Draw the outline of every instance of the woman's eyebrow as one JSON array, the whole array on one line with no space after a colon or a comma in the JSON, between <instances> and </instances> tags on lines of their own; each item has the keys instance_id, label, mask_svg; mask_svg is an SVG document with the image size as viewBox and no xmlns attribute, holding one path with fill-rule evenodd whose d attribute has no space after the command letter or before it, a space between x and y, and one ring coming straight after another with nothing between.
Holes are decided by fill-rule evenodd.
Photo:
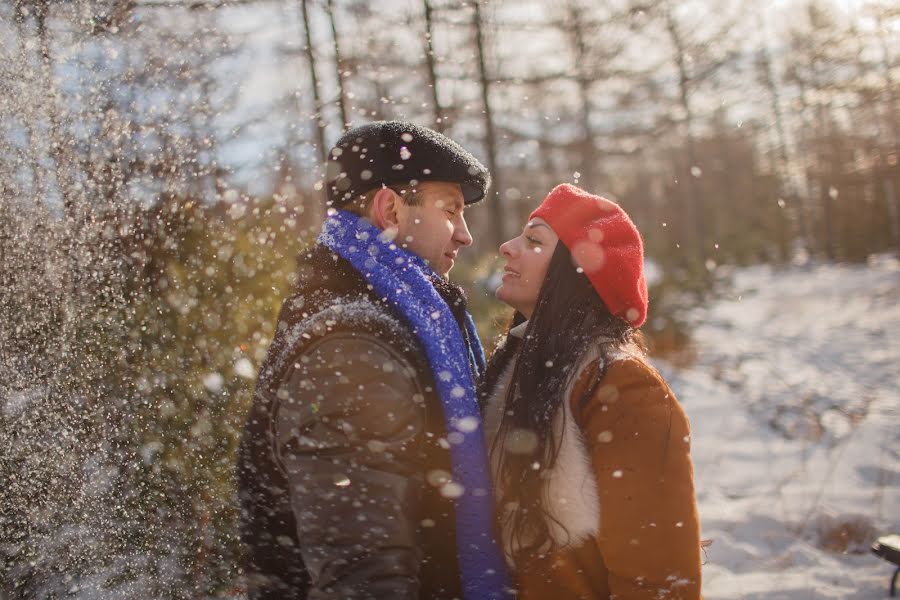
<instances>
[{"instance_id":1,"label":"woman's eyebrow","mask_svg":"<svg viewBox=\"0 0 900 600\"><path fill-rule=\"evenodd\" d=\"M530 229L538 227L545 227L549 229L549 226L543 223L529 223L527 226L528 229Z\"/></svg>"}]
</instances>

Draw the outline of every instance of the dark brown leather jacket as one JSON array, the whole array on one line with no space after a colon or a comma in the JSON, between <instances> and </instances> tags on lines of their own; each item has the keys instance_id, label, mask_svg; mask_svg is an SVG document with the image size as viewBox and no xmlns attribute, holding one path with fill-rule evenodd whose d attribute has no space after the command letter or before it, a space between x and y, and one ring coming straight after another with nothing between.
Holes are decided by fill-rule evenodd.
<instances>
[{"instance_id":1,"label":"dark brown leather jacket","mask_svg":"<svg viewBox=\"0 0 900 600\"><path fill-rule=\"evenodd\" d=\"M238 475L242 517L242 538L246 550L245 573L250 599L345 598L439 599L461 597L455 542L453 502L440 496L439 489L449 476L450 462L442 411L424 355L411 331L369 292L352 267L319 248L308 257L296 291L285 303L279 318L278 331L263 367L239 452Z\"/></svg>"}]
</instances>

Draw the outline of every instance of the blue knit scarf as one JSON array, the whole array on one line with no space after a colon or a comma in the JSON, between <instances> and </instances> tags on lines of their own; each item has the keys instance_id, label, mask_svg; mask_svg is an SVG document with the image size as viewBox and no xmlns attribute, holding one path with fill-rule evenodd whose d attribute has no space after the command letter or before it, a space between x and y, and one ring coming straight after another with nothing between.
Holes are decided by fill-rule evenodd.
<instances>
[{"instance_id":1,"label":"blue knit scarf","mask_svg":"<svg viewBox=\"0 0 900 600\"><path fill-rule=\"evenodd\" d=\"M422 258L395 245L375 225L348 212L330 209L318 241L349 262L384 300L409 324L424 348L442 405L450 443L453 483L445 484L441 491L445 496L454 497L460 574L465 600L497 600L508 598L509 580L503 555L494 537L494 506L485 440L468 354L461 332L447 304L427 278L435 273ZM484 354L471 318L466 312L466 328L473 349L476 369L484 370Z\"/></svg>"}]
</instances>

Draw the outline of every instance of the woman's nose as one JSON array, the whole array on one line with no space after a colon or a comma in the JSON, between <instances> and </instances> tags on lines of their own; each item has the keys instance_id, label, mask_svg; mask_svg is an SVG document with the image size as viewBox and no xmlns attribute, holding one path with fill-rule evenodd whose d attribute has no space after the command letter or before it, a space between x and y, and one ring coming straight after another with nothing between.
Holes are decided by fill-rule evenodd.
<instances>
[{"instance_id":1,"label":"woman's nose","mask_svg":"<svg viewBox=\"0 0 900 600\"><path fill-rule=\"evenodd\" d=\"M514 249L514 238L503 243L499 248L501 255L506 256L512 256Z\"/></svg>"}]
</instances>

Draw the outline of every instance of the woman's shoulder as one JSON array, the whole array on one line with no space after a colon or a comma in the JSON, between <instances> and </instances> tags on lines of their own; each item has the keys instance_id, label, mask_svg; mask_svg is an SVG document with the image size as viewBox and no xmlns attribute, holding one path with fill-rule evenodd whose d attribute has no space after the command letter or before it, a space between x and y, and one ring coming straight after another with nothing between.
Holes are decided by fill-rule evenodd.
<instances>
[{"instance_id":1,"label":"woman's shoulder","mask_svg":"<svg viewBox=\"0 0 900 600\"><path fill-rule=\"evenodd\" d=\"M605 385L662 387L668 391L668 385L660 373L650 364L642 353L626 348L617 348L607 352L603 355L598 351L591 352L581 358L576 373L576 391L584 390L592 382L596 382L599 372L603 371L602 380L599 387Z\"/></svg>"},{"instance_id":2,"label":"woman's shoulder","mask_svg":"<svg viewBox=\"0 0 900 600\"><path fill-rule=\"evenodd\" d=\"M586 445L596 460L610 461L610 465L622 464L625 459L619 452L629 455L633 467L638 470L671 469L685 467L680 463L689 456L691 435L689 420L684 410L658 371L641 358L630 356L609 361L602 379L597 381L592 393L573 402L571 406L575 421L581 430Z\"/></svg>"},{"instance_id":3,"label":"woman's shoulder","mask_svg":"<svg viewBox=\"0 0 900 600\"><path fill-rule=\"evenodd\" d=\"M598 412L607 413L607 417L629 413L633 416L642 413L681 411L677 399L660 373L641 355L622 351L614 351L607 357L605 365L599 357L591 361L581 370L573 393L570 399L573 412L579 420L589 419ZM592 384L593 390L588 397L584 396ZM598 380L598 373L603 366L603 376Z\"/></svg>"},{"instance_id":4,"label":"woman's shoulder","mask_svg":"<svg viewBox=\"0 0 900 600\"><path fill-rule=\"evenodd\" d=\"M607 384L617 384L621 386L635 385L665 388L668 392L668 385L660 373L642 356L616 350L610 357L606 366L603 382Z\"/></svg>"}]
</instances>

